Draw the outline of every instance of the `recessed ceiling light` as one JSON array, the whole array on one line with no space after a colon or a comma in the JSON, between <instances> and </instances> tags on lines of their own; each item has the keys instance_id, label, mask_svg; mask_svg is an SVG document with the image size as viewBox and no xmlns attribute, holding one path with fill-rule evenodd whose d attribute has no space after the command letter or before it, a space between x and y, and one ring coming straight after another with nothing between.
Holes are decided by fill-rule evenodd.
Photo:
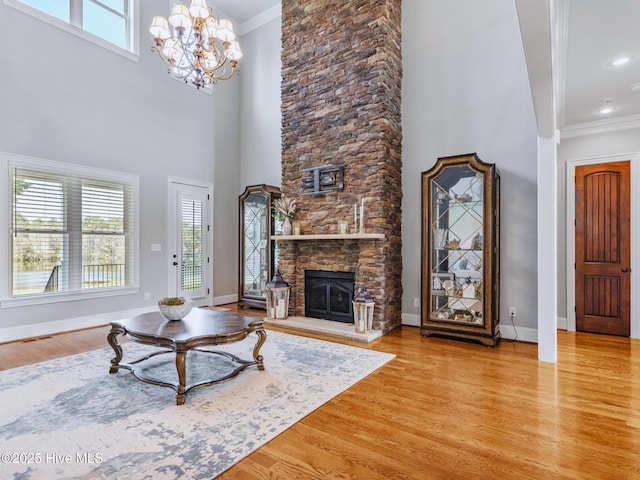
<instances>
[{"instance_id":1,"label":"recessed ceiling light","mask_svg":"<svg viewBox=\"0 0 640 480\"><path fill-rule=\"evenodd\" d=\"M597 113L603 115L607 115L611 113L616 110L617 110L617 107L614 102L615 98L613 97L607 97L603 99L603 103L602 106L597 109Z\"/></svg>"},{"instance_id":2,"label":"recessed ceiling light","mask_svg":"<svg viewBox=\"0 0 640 480\"><path fill-rule=\"evenodd\" d=\"M607 64L607 65L613 67L617 67L622 66L632 61L635 57L632 55L623 55L610 60Z\"/></svg>"}]
</instances>

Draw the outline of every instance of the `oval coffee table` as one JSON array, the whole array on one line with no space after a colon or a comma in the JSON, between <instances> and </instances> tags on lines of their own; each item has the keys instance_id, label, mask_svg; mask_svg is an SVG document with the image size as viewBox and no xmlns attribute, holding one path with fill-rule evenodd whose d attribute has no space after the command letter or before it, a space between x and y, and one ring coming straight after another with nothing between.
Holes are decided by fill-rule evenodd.
<instances>
[{"instance_id":1,"label":"oval coffee table","mask_svg":"<svg viewBox=\"0 0 640 480\"><path fill-rule=\"evenodd\" d=\"M248 367L256 366L259 370L264 370L263 357L258 353L266 338L266 333L263 327L263 321L229 312L218 311L194 308L183 320L168 320L159 312L145 313L126 320L111 322L111 329L107 337L108 342L115 352L115 356L111 361L110 374L116 373L120 369L127 369L138 379L147 383L172 388L177 392L176 405L183 405L187 393L195 389L224 382L237 376ZM234 370L223 376L206 380L190 385L186 385L186 355L189 350L196 350L200 352L224 356L239 365ZM178 377L178 382L146 376L142 370L137 370L134 366L154 356L175 352L175 360ZM259 336L253 351L253 360L245 360L224 351L200 348L237 342L243 340L253 331ZM123 356L123 350L117 339L118 334L133 342L163 348L142 358L126 363L121 363Z\"/></svg>"}]
</instances>

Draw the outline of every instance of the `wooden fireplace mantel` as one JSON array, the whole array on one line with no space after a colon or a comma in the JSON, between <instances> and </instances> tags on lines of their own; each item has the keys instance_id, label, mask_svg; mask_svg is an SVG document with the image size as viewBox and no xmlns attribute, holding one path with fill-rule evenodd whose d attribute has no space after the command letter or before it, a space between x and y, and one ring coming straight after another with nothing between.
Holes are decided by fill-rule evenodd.
<instances>
[{"instance_id":1,"label":"wooden fireplace mantel","mask_svg":"<svg viewBox=\"0 0 640 480\"><path fill-rule=\"evenodd\" d=\"M293 235L275 235L271 238L279 241L287 241L310 240L385 240L385 234L375 233L359 233L357 234L315 234Z\"/></svg>"}]
</instances>

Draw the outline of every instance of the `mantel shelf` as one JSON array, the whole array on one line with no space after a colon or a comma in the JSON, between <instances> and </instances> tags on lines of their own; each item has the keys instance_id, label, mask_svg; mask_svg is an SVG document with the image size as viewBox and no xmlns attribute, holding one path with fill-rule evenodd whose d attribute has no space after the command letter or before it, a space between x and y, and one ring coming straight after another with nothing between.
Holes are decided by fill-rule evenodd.
<instances>
[{"instance_id":1,"label":"mantel shelf","mask_svg":"<svg viewBox=\"0 0 640 480\"><path fill-rule=\"evenodd\" d=\"M385 240L385 234L373 233L365 233L361 234L357 234L316 234L294 235L275 235L271 238L280 241L317 240Z\"/></svg>"}]
</instances>

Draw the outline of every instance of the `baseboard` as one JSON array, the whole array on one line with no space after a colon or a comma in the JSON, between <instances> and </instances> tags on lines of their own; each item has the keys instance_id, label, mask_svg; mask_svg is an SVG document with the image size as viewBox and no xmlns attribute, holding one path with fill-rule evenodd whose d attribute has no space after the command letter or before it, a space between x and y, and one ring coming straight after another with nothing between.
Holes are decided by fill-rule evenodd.
<instances>
[{"instance_id":1,"label":"baseboard","mask_svg":"<svg viewBox=\"0 0 640 480\"><path fill-rule=\"evenodd\" d=\"M534 328L523 327L516 324L515 328L511 323L507 324L500 323L500 330L503 339L514 340L532 343L538 343L538 330Z\"/></svg>"},{"instance_id":2,"label":"baseboard","mask_svg":"<svg viewBox=\"0 0 640 480\"><path fill-rule=\"evenodd\" d=\"M568 322L566 317L557 317L557 329L567 330L567 322Z\"/></svg>"},{"instance_id":3,"label":"baseboard","mask_svg":"<svg viewBox=\"0 0 640 480\"><path fill-rule=\"evenodd\" d=\"M213 304L214 306L227 304L232 303L234 303L238 301L238 295L236 294L232 294L230 295L216 296L213 300Z\"/></svg>"},{"instance_id":4,"label":"baseboard","mask_svg":"<svg viewBox=\"0 0 640 480\"><path fill-rule=\"evenodd\" d=\"M516 325L515 330L512 324L500 324L500 329L503 338L512 340L516 338L516 332L517 334L517 340L534 343L538 343L538 334L537 329L522 327ZM420 315L404 313L402 315L402 325L413 326L420 327Z\"/></svg>"},{"instance_id":5,"label":"baseboard","mask_svg":"<svg viewBox=\"0 0 640 480\"><path fill-rule=\"evenodd\" d=\"M401 317L401 321L402 325L420 327L421 318L420 315L414 314L402 313Z\"/></svg>"},{"instance_id":6,"label":"baseboard","mask_svg":"<svg viewBox=\"0 0 640 480\"><path fill-rule=\"evenodd\" d=\"M125 319L140 314L156 310L156 305L127 310L111 312L82 317L71 318L62 320L47 322L4 328L0 329L0 343L4 343L27 338L38 337L69 331L99 326L108 324L112 321Z\"/></svg>"}]
</instances>

